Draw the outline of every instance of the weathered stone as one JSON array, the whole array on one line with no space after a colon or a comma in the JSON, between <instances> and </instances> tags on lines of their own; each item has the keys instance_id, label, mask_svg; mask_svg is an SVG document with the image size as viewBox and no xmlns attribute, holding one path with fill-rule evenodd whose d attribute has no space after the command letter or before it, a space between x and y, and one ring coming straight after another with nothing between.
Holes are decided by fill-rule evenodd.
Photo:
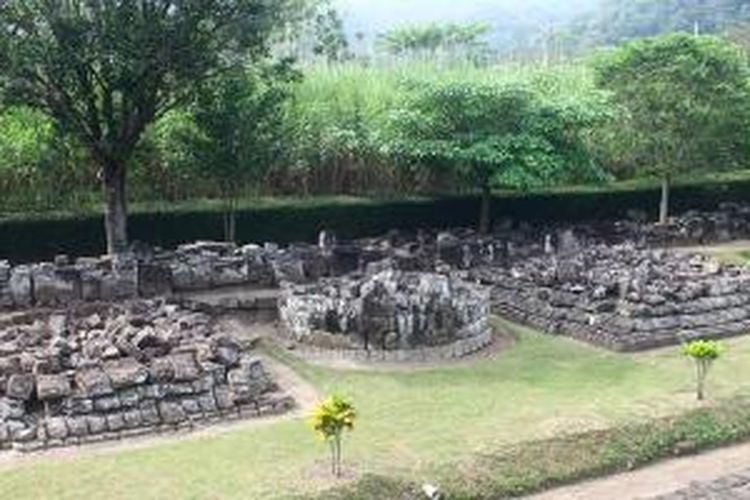
<instances>
[{"instance_id":1,"label":"weathered stone","mask_svg":"<svg viewBox=\"0 0 750 500\"><path fill-rule=\"evenodd\" d=\"M85 417L67 417L65 420L66 425L70 436L74 436L79 437L88 435L89 429L88 431L87 418Z\"/></svg>"},{"instance_id":2,"label":"weathered stone","mask_svg":"<svg viewBox=\"0 0 750 500\"><path fill-rule=\"evenodd\" d=\"M196 361L194 354L190 353L181 353L172 355L169 358L172 365L174 376L174 380L180 382L190 382L196 380L200 375L200 368Z\"/></svg>"},{"instance_id":3,"label":"weathered stone","mask_svg":"<svg viewBox=\"0 0 750 500\"><path fill-rule=\"evenodd\" d=\"M121 430L125 428L125 421L121 413L111 413L106 415L105 420L106 418L107 429L111 432L116 432Z\"/></svg>"},{"instance_id":4,"label":"weathered stone","mask_svg":"<svg viewBox=\"0 0 750 500\"><path fill-rule=\"evenodd\" d=\"M7 398L0 398L0 421L4 421L12 419L17 420L21 419L25 414L25 409L23 401L17 399Z\"/></svg>"},{"instance_id":5,"label":"weathered stone","mask_svg":"<svg viewBox=\"0 0 750 500\"><path fill-rule=\"evenodd\" d=\"M22 400L29 400L34 392L35 384L35 379L33 375L27 374L13 374L8 379L6 389L6 393L9 397Z\"/></svg>"},{"instance_id":6,"label":"weathered stone","mask_svg":"<svg viewBox=\"0 0 750 500\"><path fill-rule=\"evenodd\" d=\"M48 418L45 424L48 437L52 439L65 439L68 435L68 430L65 419L61 417Z\"/></svg>"},{"instance_id":7,"label":"weathered stone","mask_svg":"<svg viewBox=\"0 0 750 500\"><path fill-rule=\"evenodd\" d=\"M170 382L174 377L175 373L174 366L170 358L156 358L151 361L149 369L150 375L153 380L160 382Z\"/></svg>"},{"instance_id":8,"label":"weathered stone","mask_svg":"<svg viewBox=\"0 0 750 500\"><path fill-rule=\"evenodd\" d=\"M85 417L88 429L91 434L99 434L107 431L107 422L105 416L95 415L91 415Z\"/></svg>"},{"instance_id":9,"label":"weathered stone","mask_svg":"<svg viewBox=\"0 0 750 500\"><path fill-rule=\"evenodd\" d=\"M37 398L43 401L55 399L60 399L68 396L72 394L72 388L69 378L65 375L36 375Z\"/></svg>"},{"instance_id":10,"label":"weathered stone","mask_svg":"<svg viewBox=\"0 0 750 500\"><path fill-rule=\"evenodd\" d=\"M17 266L12 269L8 282L8 290L15 306L18 307L29 307L34 303L31 274L31 268L28 266Z\"/></svg>"},{"instance_id":11,"label":"weathered stone","mask_svg":"<svg viewBox=\"0 0 750 500\"><path fill-rule=\"evenodd\" d=\"M95 367L78 370L75 376L75 383L83 395L90 397L105 396L113 393L112 383L108 375L102 369Z\"/></svg>"},{"instance_id":12,"label":"weathered stone","mask_svg":"<svg viewBox=\"0 0 750 500\"><path fill-rule=\"evenodd\" d=\"M141 412L136 409L127 411L122 414L124 419L125 425L128 429L136 428L142 425L142 421Z\"/></svg>"},{"instance_id":13,"label":"weathered stone","mask_svg":"<svg viewBox=\"0 0 750 500\"><path fill-rule=\"evenodd\" d=\"M235 406L234 396L231 390L226 386L219 386L214 388L213 394L216 402L217 407L221 410L228 410L234 408Z\"/></svg>"},{"instance_id":14,"label":"weathered stone","mask_svg":"<svg viewBox=\"0 0 750 500\"><path fill-rule=\"evenodd\" d=\"M185 398L181 400L181 404L187 415L194 415L202 413L201 407L197 399L191 398Z\"/></svg>"},{"instance_id":15,"label":"weathered stone","mask_svg":"<svg viewBox=\"0 0 750 500\"><path fill-rule=\"evenodd\" d=\"M94 399L94 408L98 411L103 412L107 412L120 409L121 407L121 403L117 395L111 395L109 396L104 396Z\"/></svg>"},{"instance_id":16,"label":"weathered stone","mask_svg":"<svg viewBox=\"0 0 750 500\"><path fill-rule=\"evenodd\" d=\"M149 372L147 368L131 358L126 358L115 361L104 363L104 370L111 381L112 386L116 389L131 387L143 384L148 380Z\"/></svg>"},{"instance_id":17,"label":"weathered stone","mask_svg":"<svg viewBox=\"0 0 750 500\"><path fill-rule=\"evenodd\" d=\"M66 305L82 298L80 271L73 269L56 269L52 264L41 264L32 268L32 276L34 295L37 305L50 307Z\"/></svg>"},{"instance_id":18,"label":"weathered stone","mask_svg":"<svg viewBox=\"0 0 750 500\"><path fill-rule=\"evenodd\" d=\"M185 420L186 416L185 412L181 405L174 402L163 401L158 404L158 408L161 419L166 423L171 424L176 424Z\"/></svg>"}]
</instances>

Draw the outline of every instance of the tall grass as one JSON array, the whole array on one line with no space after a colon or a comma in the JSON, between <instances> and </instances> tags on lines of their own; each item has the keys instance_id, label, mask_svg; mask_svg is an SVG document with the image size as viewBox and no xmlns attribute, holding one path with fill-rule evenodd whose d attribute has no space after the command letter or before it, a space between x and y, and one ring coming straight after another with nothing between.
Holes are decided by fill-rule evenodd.
<instances>
[{"instance_id":1,"label":"tall grass","mask_svg":"<svg viewBox=\"0 0 750 500\"><path fill-rule=\"evenodd\" d=\"M542 98L555 101L558 105L567 103L579 105L583 99L601 106L604 97L596 91L589 69L583 64L565 64L550 66L523 64L507 64L492 66L479 66L468 61L460 61L447 64L431 61L404 61L378 65L365 65L360 63L311 65L305 68L305 79L300 85L288 110L288 116L291 162L281 177L290 190L323 194L419 191L432 192L456 191L460 186L448 175L399 168L378 154L378 144L391 112L399 106L409 86L433 81L478 83L495 86L518 85L528 87ZM302 181L295 186L295 178Z\"/></svg>"}]
</instances>

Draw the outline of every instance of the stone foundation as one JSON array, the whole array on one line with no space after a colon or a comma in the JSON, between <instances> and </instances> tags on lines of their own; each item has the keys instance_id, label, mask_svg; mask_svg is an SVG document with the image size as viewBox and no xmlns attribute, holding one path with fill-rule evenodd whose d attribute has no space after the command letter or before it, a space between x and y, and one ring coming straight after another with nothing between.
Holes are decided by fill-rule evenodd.
<instances>
[{"instance_id":1,"label":"stone foundation","mask_svg":"<svg viewBox=\"0 0 750 500\"><path fill-rule=\"evenodd\" d=\"M520 262L508 269L492 268L477 269L471 273L474 278L493 287L492 298L494 311L498 314L530 325L547 332L562 334L616 350L639 350L675 344L694 338L716 338L744 334L750 331L750 271L746 267L722 264L708 257L665 250L644 250L628 245L591 247L573 254L538 257Z\"/></svg>"},{"instance_id":2,"label":"stone foundation","mask_svg":"<svg viewBox=\"0 0 750 500\"><path fill-rule=\"evenodd\" d=\"M284 412L292 406L294 402L279 392L250 346L243 346L220 331L211 317L161 300L127 302L117 305L92 303L66 309L37 310L0 315L0 448L12 447L25 451L48 447L73 445L191 427L203 422Z\"/></svg>"},{"instance_id":3,"label":"stone foundation","mask_svg":"<svg viewBox=\"0 0 750 500\"><path fill-rule=\"evenodd\" d=\"M404 353L411 350L420 351L414 357L425 357L428 353L420 350L432 348L439 349L429 355L453 357L485 346L490 327L488 323L489 309L489 291L450 276L430 273L418 273L389 270L369 276L325 280L315 285L288 285L282 290L279 309L282 324L294 340L305 347L340 352L360 352L354 356L363 356L373 359L387 359L378 352L393 353L387 356L388 360L407 357ZM484 339L474 343L471 339Z\"/></svg>"}]
</instances>

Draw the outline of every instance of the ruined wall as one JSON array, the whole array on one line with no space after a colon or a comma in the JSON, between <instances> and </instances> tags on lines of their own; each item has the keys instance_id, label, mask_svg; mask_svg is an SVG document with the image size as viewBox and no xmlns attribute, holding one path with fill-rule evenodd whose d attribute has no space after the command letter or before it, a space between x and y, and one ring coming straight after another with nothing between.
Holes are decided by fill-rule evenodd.
<instances>
[{"instance_id":1,"label":"ruined wall","mask_svg":"<svg viewBox=\"0 0 750 500\"><path fill-rule=\"evenodd\" d=\"M93 303L62 310L35 310L0 315L0 447L12 447L24 451L47 447L80 444L190 427L203 422L284 412L294 403L279 392L250 347L241 345L223 333L210 316L161 300L126 302L118 305Z\"/></svg>"},{"instance_id":2,"label":"ruined wall","mask_svg":"<svg viewBox=\"0 0 750 500\"><path fill-rule=\"evenodd\" d=\"M419 359L462 356L480 349L491 342L491 329L488 323L489 311L489 291L448 275L388 270L373 275L324 280L314 285L286 285L282 291L279 306L282 324L294 339L313 353L326 350L348 352L353 356L382 360L397 360L408 357ZM408 351L415 351L414 357L407 355ZM374 354L379 352L394 353L390 355ZM352 354L358 351L363 355Z\"/></svg>"},{"instance_id":3,"label":"ruined wall","mask_svg":"<svg viewBox=\"0 0 750 500\"><path fill-rule=\"evenodd\" d=\"M493 287L492 300L495 313L529 324L547 332L562 334L617 350L638 350L673 344L692 338L733 336L750 332L750 270L743 266L723 264L705 256L666 250L639 249L631 245L605 246L586 247L575 253L541 256L519 262L507 269L493 268L478 269L472 272L472 277Z\"/></svg>"}]
</instances>

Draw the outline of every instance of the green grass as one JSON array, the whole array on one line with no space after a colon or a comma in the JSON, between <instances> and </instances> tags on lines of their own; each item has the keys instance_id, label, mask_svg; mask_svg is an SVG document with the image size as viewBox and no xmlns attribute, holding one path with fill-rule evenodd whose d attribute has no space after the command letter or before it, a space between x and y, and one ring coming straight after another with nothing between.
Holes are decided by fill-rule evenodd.
<instances>
[{"instance_id":1,"label":"green grass","mask_svg":"<svg viewBox=\"0 0 750 500\"><path fill-rule=\"evenodd\" d=\"M352 396L359 408L362 422L345 444L345 460L359 472L439 482L448 464L468 462L518 443L676 414L698 407L693 394L692 367L674 348L643 354L624 355L606 352L563 338L544 336L513 326L520 336L515 346L493 357L435 369L384 371L338 371L312 366L280 355L324 393L340 391ZM301 420L262 425L250 425L227 432L180 440L157 442L141 449L127 448L111 452L84 451L64 458L44 457L0 464L0 490L9 498L83 498L100 496L104 491L110 499L143 498L276 498L329 486L326 472L327 449L317 442ZM728 341L729 350L709 376L709 398L727 398L750 392L750 337Z\"/></svg>"}]
</instances>

